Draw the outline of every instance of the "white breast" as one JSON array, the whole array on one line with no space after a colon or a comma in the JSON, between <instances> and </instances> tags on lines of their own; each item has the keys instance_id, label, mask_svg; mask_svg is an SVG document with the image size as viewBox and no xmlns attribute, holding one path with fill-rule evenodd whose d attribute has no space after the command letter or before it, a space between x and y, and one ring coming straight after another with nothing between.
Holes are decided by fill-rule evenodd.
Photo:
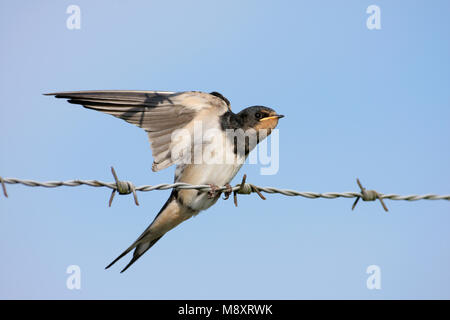
<instances>
[{"instance_id":1,"label":"white breast","mask_svg":"<svg viewBox=\"0 0 450 320\"><path fill-rule=\"evenodd\" d=\"M216 135L208 144L204 146L202 154L202 163L182 165L177 166L176 174L175 178L176 182L183 182L198 185L211 184L219 186L223 186L231 181L235 176L244 163L245 159L234 154L233 145L224 141L225 135L222 136ZM205 210L214 204L218 198L208 199L208 193L195 190L183 190L178 193L184 204L195 210Z\"/></svg>"}]
</instances>

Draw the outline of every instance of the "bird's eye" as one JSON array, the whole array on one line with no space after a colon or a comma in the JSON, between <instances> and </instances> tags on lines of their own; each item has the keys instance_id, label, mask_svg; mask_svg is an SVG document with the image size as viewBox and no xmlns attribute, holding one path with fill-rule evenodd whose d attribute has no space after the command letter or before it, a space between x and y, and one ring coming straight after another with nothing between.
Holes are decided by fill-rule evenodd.
<instances>
[{"instance_id":1,"label":"bird's eye","mask_svg":"<svg viewBox=\"0 0 450 320\"><path fill-rule=\"evenodd\" d=\"M262 118L262 114L258 112L255 114L256 119L257 118L258 119Z\"/></svg>"}]
</instances>

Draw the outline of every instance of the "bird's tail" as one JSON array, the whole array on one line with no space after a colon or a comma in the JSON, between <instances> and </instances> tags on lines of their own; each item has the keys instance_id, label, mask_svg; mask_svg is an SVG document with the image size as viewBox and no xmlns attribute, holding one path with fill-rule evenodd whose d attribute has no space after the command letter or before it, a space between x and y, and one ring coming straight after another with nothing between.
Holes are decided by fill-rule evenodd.
<instances>
[{"instance_id":1,"label":"bird's tail","mask_svg":"<svg viewBox=\"0 0 450 320\"><path fill-rule=\"evenodd\" d=\"M173 192L169 198L153 221L133 244L129 247L105 268L106 270L127 254L134 249L133 257L123 270L121 270L121 273L125 271L159 240L165 233L173 228L183 221L190 217L190 215L185 215L182 209L175 198L175 192Z\"/></svg>"},{"instance_id":2,"label":"bird's tail","mask_svg":"<svg viewBox=\"0 0 450 320\"><path fill-rule=\"evenodd\" d=\"M125 268L121 270L121 274L125 271L135 262L149 249L163 236L159 236L159 237L147 242L136 244L136 243L139 239L131 246L125 250L125 251L106 267L104 268L107 269L110 267L127 254L132 250L135 248L132 259L130 261L126 266Z\"/></svg>"}]
</instances>

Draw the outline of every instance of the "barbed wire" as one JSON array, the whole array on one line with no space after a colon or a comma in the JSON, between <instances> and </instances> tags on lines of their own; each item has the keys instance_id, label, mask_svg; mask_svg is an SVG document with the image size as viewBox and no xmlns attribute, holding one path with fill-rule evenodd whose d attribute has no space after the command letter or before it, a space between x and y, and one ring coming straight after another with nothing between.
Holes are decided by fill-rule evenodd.
<instances>
[{"instance_id":1,"label":"barbed wire","mask_svg":"<svg viewBox=\"0 0 450 320\"><path fill-rule=\"evenodd\" d=\"M281 194L287 196L298 196L310 199L324 198L325 199L348 198L356 198L351 209L353 210L361 198L364 201L374 201L378 199L386 213L388 209L383 199L412 201L423 200L450 200L450 195L437 195L433 194L415 195L382 194L374 190L368 190L363 187L358 178L356 180L361 192L329 192L325 193L307 192L271 187L263 187L254 185L246 182L246 175L244 174L242 181L233 187L229 185L222 186L206 185L193 185L185 183L166 183L154 185L146 185L135 187L132 182L119 180L114 168L112 166L111 169L115 182L106 182L95 180L83 180L51 181L43 182L13 178L2 178L0 175L0 181L4 195L8 198L8 195L5 184L19 184L32 187L37 187L54 188L63 186L74 187L84 185L95 187L105 187L113 190L108 203L110 207L117 191L120 194L133 194L135 204L139 205L137 195L137 191L144 192L173 189L181 190L186 189L194 189L208 193L211 198L221 193L225 194L224 198L226 201L233 192L234 202L237 207L237 194L246 194L257 193L262 200L267 200L261 193L276 194Z\"/></svg>"}]
</instances>

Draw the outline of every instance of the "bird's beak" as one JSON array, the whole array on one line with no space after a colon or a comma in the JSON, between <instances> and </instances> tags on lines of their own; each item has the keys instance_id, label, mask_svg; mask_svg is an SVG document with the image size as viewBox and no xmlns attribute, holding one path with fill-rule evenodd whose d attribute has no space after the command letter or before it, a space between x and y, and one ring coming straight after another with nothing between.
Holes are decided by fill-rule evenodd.
<instances>
[{"instance_id":1,"label":"bird's beak","mask_svg":"<svg viewBox=\"0 0 450 320\"><path fill-rule=\"evenodd\" d=\"M259 121L263 121L271 119L279 119L284 117L284 115L273 115L271 116L265 117L259 120Z\"/></svg>"}]
</instances>

